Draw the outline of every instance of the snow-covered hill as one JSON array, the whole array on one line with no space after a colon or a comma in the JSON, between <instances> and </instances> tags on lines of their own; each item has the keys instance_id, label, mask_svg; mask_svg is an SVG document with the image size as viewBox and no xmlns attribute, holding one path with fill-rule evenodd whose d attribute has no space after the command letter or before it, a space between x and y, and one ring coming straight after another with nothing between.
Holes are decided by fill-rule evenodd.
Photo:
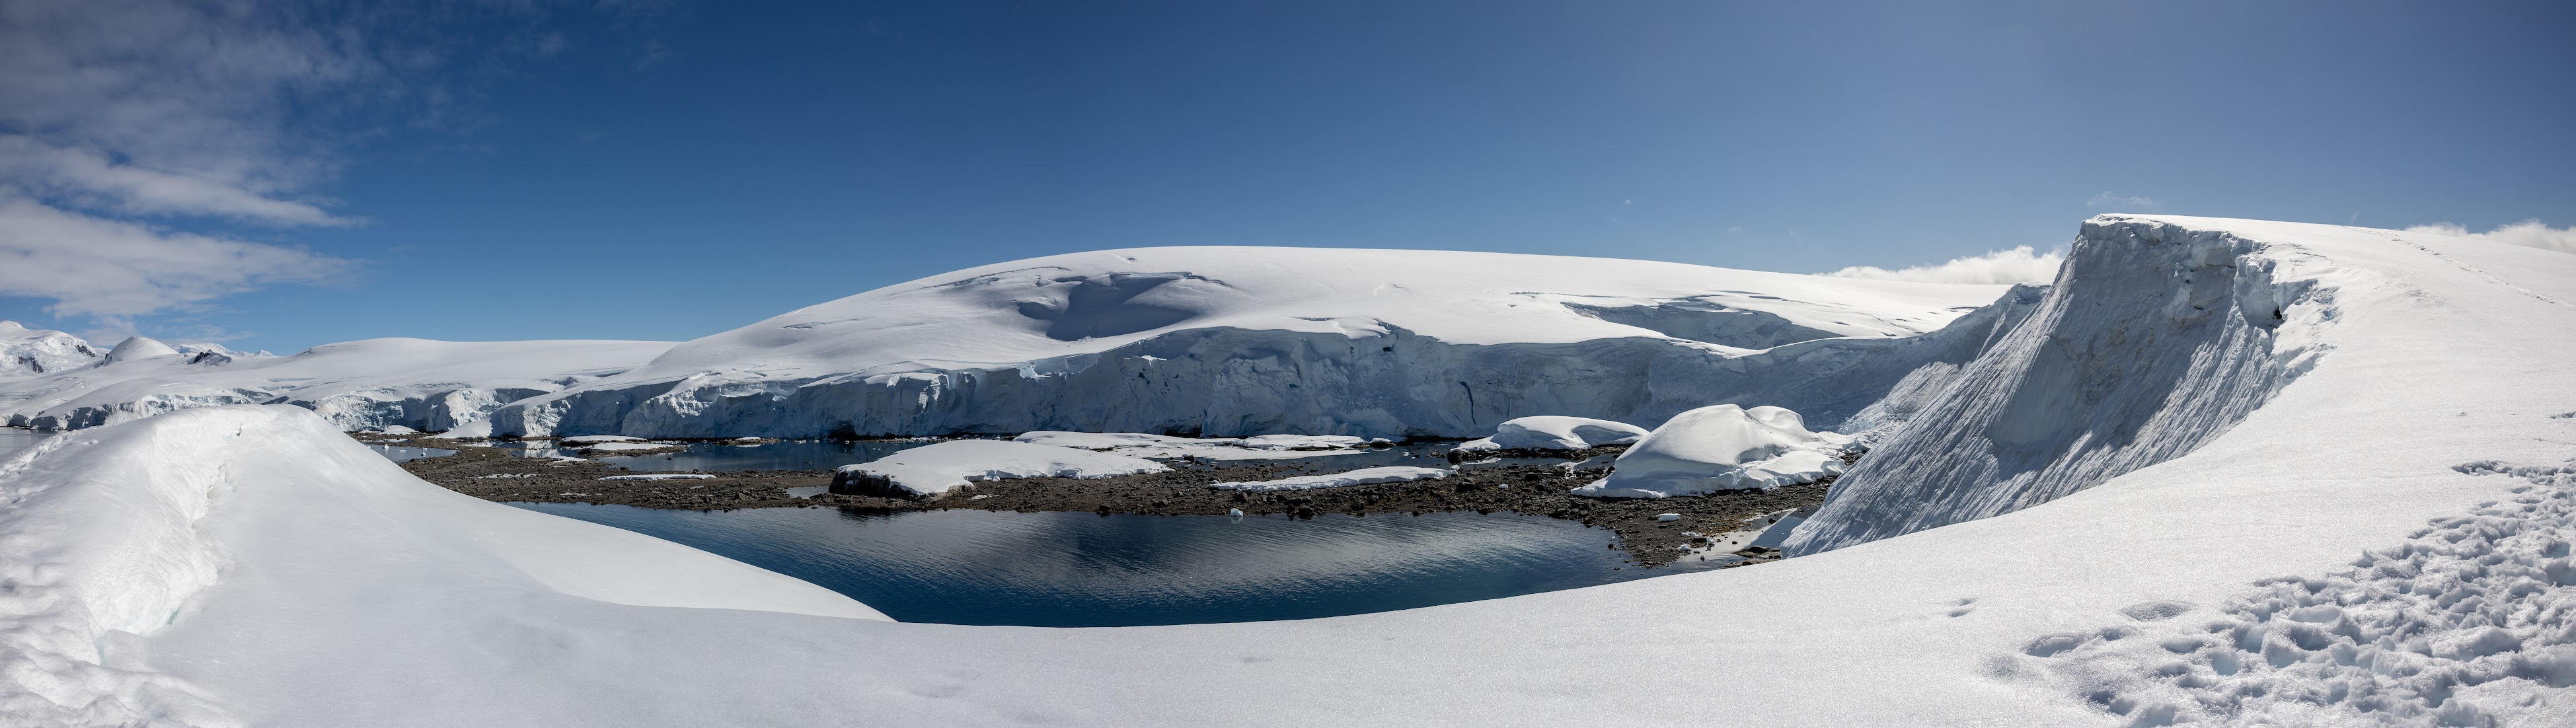
<instances>
[{"instance_id":1,"label":"snow-covered hill","mask_svg":"<svg viewBox=\"0 0 2576 728\"><path fill-rule=\"evenodd\" d=\"M1756 566L1406 611L1288 622L1081 630L900 624L787 608L775 583L695 569L636 575L633 538L571 529L544 549L492 542L455 500L293 409L207 411L112 426L0 459L0 571L13 587L0 602L0 715L51 725L449 726L468 725L1725 726L2566 726L2576 718L2576 389L2576 255L2431 235L2327 226L2166 217L2104 217L2087 224L2049 318L2023 334L2064 343L2003 346L1956 377L1899 394L1960 418L1917 417L1870 457L1931 464L1919 449L1950 443L1975 467L1929 469L1935 488L1880 484L1836 494L1840 534L1899 532L1931 522L1862 517L1902 502L1964 518L2005 500L2020 509ZM2132 450L2178 434L2163 418L2187 416L2208 430L2189 451ZM725 605L637 599L631 593L702 594L744 583L758 586ZM1988 409L2046 418L2074 435L2041 439ZM2277 324L2255 302L2252 280L2284 293ZM2255 334L2201 318L2251 314ZM584 588L561 580L592 573L622 574ZM2137 336L2161 345L2116 357ZM2022 409L2023 391L2059 394ZM2044 502L2062 484L2092 485Z\"/></svg>"},{"instance_id":2,"label":"snow-covered hill","mask_svg":"<svg viewBox=\"0 0 2576 728\"><path fill-rule=\"evenodd\" d=\"M1487 434L1501 421L1525 415L1572 415L1654 423L1682 410L1715 403L1787 406L1824 423L1839 423L1927 364L1968 362L1998 327L2037 299L2036 289L1855 280L1629 260L1455 252L1243 247L1174 247L1091 252L1009 262L935 276L824 303L687 343L635 371L511 405L494 416L499 431L527 434L623 433L658 437L989 432L1044 430L1167 432L1225 436L1284 433L1380 436ZM2006 306L1965 316L2003 298Z\"/></svg>"},{"instance_id":3,"label":"snow-covered hill","mask_svg":"<svg viewBox=\"0 0 2576 728\"><path fill-rule=\"evenodd\" d=\"M191 353L137 336L96 359L29 378L0 380L0 424L51 429L77 429L196 407L232 404L291 404L315 410L344 430L391 424L438 431L477 421L503 403L560 389L636 367L671 347L667 342L587 341L452 342L397 338L373 339L320 346L289 356L252 356L206 347Z\"/></svg>"},{"instance_id":4,"label":"snow-covered hill","mask_svg":"<svg viewBox=\"0 0 2576 728\"><path fill-rule=\"evenodd\" d=\"M38 376L97 364L104 355L79 337L60 331L28 328L15 321L0 321L0 381Z\"/></svg>"}]
</instances>

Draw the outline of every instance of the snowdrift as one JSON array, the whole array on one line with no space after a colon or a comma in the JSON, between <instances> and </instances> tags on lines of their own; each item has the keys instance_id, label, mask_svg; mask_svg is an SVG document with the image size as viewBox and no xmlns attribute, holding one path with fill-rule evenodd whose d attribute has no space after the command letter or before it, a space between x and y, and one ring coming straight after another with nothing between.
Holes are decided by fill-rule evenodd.
<instances>
[{"instance_id":1,"label":"snowdrift","mask_svg":"<svg viewBox=\"0 0 2576 728\"><path fill-rule=\"evenodd\" d=\"M505 403L591 381L641 365L672 346L664 342L589 341L449 342L401 338L373 339L320 346L289 356L233 356L216 350L187 355L157 341L135 337L91 364L67 368L49 366L43 376L0 381L0 424L45 429L79 429L198 407L239 404L290 404L312 410L345 430L396 424L426 431L442 431L478 422Z\"/></svg>"},{"instance_id":2,"label":"snowdrift","mask_svg":"<svg viewBox=\"0 0 2576 728\"><path fill-rule=\"evenodd\" d=\"M8 715L57 724L137 722L129 712L65 718L41 710L111 693L177 723L224 725L196 708L263 726L1004 725L2096 726L2189 725L2388 726L2576 724L2567 649L2576 627L2576 376L2576 256L2473 240L2345 227L2165 217L2098 218L2086 238L2149 248L2220 232L2276 263L2271 280L2310 286L2289 300L2267 351L2223 349L2302 372L2197 447L2034 506L1767 564L1481 602L1323 620L1111 629L1042 629L906 624L766 611L640 607L564 597L458 530L476 527L403 503L359 510L360 493L402 487L433 494L298 412L299 431L257 427L221 446L189 446L171 422L235 410L187 413L57 438L1 468L0 533L10 555ZM54 653L21 648L65 620L27 622L56 584L124 582L125 568L63 555L73 542L130 548L160 533L176 555L161 572L185 577L194 538L225 546L211 586L175 576L120 613L143 637L69 627ZM195 536L134 502L98 509L67 497L145 467L168 467L171 499L225 477ZM2077 247L2069 288L2159 272L2088 264L2089 256L2155 257L2094 242ZM1952 375L1901 392L1927 403L1978 390L2002 408L2020 391ZM2179 402L2204 395L2180 385L2123 377L2073 401L2121 401L2137 385ZM2053 326L2069 331L2140 312L2068 305ZM254 495L309 493L312 515L252 505ZM1938 425L1928 417L1882 447L1911 448Z\"/></svg>"},{"instance_id":3,"label":"snowdrift","mask_svg":"<svg viewBox=\"0 0 2576 728\"><path fill-rule=\"evenodd\" d=\"M1828 422L1852 415L1920 368L1969 362L1997 329L2038 299L2033 288L1903 283L1743 271L1644 261L1458 252L1236 247L1175 247L1092 252L1016 261L925 278L829 302L684 344L635 371L512 404L493 415L497 432L529 435L615 433L662 437L993 434L1056 430L1232 436L1285 433L1379 437L1484 435L1505 419L1545 413L1655 423L1685 409L1726 401L1789 406Z\"/></svg>"}]
</instances>

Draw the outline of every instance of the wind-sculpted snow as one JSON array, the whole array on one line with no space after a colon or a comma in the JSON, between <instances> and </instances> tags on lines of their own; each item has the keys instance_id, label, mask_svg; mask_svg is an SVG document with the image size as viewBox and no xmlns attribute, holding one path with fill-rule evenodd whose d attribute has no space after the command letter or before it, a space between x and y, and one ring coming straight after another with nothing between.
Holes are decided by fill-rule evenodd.
<instances>
[{"instance_id":1,"label":"wind-sculpted snow","mask_svg":"<svg viewBox=\"0 0 2576 728\"><path fill-rule=\"evenodd\" d=\"M413 339L375 339L319 346L289 357L236 355L211 349L191 355L152 340L136 336L93 365L53 370L40 377L0 381L0 424L47 429L78 429L198 407L243 404L291 404L313 410L345 430L397 424L421 430L440 431L479 421L502 404L625 371L669 349L669 343L609 341L447 342Z\"/></svg>"},{"instance_id":2,"label":"wind-sculpted snow","mask_svg":"<svg viewBox=\"0 0 2576 728\"><path fill-rule=\"evenodd\" d=\"M684 344L636 371L506 406L493 417L498 432L532 435L607 432L670 437L956 434L1057 430L1235 436L1267 433L1476 436L1520 415L1569 415L1648 423L1712 402L1787 405L1829 423L1854 414L1919 367L1969 362L1998 328L2037 301L2034 289L1873 281L1743 271L1644 261L1429 251L1183 247L1104 251L1018 261L931 277L829 302Z\"/></svg>"},{"instance_id":3,"label":"wind-sculpted snow","mask_svg":"<svg viewBox=\"0 0 2576 728\"><path fill-rule=\"evenodd\" d=\"M2054 499L2190 451L2219 436L2318 360L2328 347L2317 343L2336 318L2335 290L2317 279L2335 268L2295 246L2157 219L2104 216L2087 222L2055 284L2032 316L1938 391L1908 383L1893 388L1901 401L1937 391L1911 418L1838 483L1826 504L1790 539L1788 552L1799 555L2002 513Z\"/></svg>"}]
</instances>

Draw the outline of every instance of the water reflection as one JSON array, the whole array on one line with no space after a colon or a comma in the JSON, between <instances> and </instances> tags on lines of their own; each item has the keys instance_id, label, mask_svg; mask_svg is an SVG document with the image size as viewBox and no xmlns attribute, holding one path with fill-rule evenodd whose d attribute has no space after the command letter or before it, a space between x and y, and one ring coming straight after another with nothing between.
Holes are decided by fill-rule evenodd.
<instances>
[{"instance_id":1,"label":"water reflection","mask_svg":"<svg viewBox=\"0 0 2576 728\"><path fill-rule=\"evenodd\" d=\"M1556 590L1672 573L1673 569L1627 569L1608 532L1554 519L1508 514L1441 513L1421 516L1221 517L941 511L880 514L822 509L760 509L713 513L570 504L515 504L521 507L638 531L751 563L839 591L903 621L1044 626L1107 626L1281 620L1376 612Z\"/></svg>"}]
</instances>

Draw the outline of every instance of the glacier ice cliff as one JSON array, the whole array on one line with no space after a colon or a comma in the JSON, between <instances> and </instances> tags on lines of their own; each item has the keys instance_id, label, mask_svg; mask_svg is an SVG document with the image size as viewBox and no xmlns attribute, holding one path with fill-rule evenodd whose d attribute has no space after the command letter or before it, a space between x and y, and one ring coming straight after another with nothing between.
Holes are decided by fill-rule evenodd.
<instances>
[{"instance_id":1,"label":"glacier ice cliff","mask_svg":"<svg viewBox=\"0 0 2576 728\"><path fill-rule=\"evenodd\" d=\"M2035 312L1982 355L1949 376L1905 383L1876 410L1909 409L1911 415L1836 485L1817 514L1801 525L1783 550L1799 555L1995 515L2042 503L2184 454L2219 436L2308 368L2324 350L2310 343L2335 320L2334 289L2316 278L2331 267L2294 247L2272 245L2228 231L2192 227L2189 218L2102 216L2086 221L2059 276Z\"/></svg>"}]
</instances>

